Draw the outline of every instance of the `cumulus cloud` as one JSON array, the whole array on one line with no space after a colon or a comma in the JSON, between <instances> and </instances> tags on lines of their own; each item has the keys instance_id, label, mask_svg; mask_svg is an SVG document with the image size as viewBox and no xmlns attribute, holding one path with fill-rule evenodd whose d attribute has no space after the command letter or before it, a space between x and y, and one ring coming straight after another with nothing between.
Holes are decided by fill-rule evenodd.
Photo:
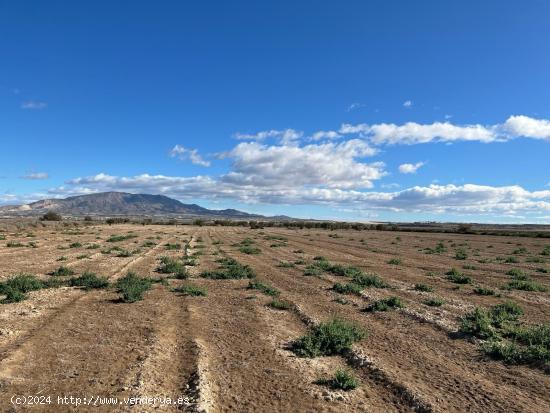
<instances>
[{"instance_id":1,"label":"cumulus cloud","mask_svg":"<svg viewBox=\"0 0 550 413\"><path fill-rule=\"evenodd\" d=\"M22 109L33 110L39 110L44 109L47 107L47 103L42 101L29 100L29 101L22 102L21 107Z\"/></svg>"},{"instance_id":2,"label":"cumulus cloud","mask_svg":"<svg viewBox=\"0 0 550 413\"><path fill-rule=\"evenodd\" d=\"M339 144L331 143L306 145L301 147L280 145L274 146L268 146L253 142L239 144L226 155L233 160L232 171L222 177L222 181L242 185L249 185L267 187L291 187L311 185L334 188L372 188L372 181L379 179L384 175L383 169L384 165L379 162L370 164L359 162L358 158L375 155L376 151L363 141L358 139L353 139Z\"/></svg>"},{"instance_id":3,"label":"cumulus cloud","mask_svg":"<svg viewBox=\"0 0 550 413\"><path fill-rule=\"evenodd\" d=\"M425 164L424 162L418 162L414 164L409 163L401 164L398 168L399 172L405 174L413 174L417 172L417 170Z\"/></svg>"},{"instance_id":4,"label":"cumulus cloud","mask_svg":"<svg viewBox=\"0 0 550 413\"><path fill-rule=\"evenodd\" d=\"M171 149L170 154L171 157L176 157L181 160L189 160L193 164L202 166L206 167L210 166L210 162L205 160L201 157L196 149L188 149L180 145L176 145Z\"/></svg>"},{"instance_id":5,"label":"cumulus cloud","mask_svg":"<svg viewBox=\"0 0 550 413\"><path fill-rule=\"evenodd\" d=\"M520 136L538 139L550 139L550 121L548 120L531 118L523 115L519 115L515 116L510 116L503 125L503 128L513 136Z\"/></svg>"},{"instance_id":6,"label":"cumulus cloud","mask_svg":"<svg viewBox=\"0 0 550 413\"><path fill-rule=\"evenodd\" d=\"M406 100L403 104L404 107L408 108L412 107L413 103L411 100Z\"/></svg>"},{"instance_id":7,"label":"cumulus cloud","mask_svg":"<svg viewBox=\"0 0 550 413\"><path fill-rule=\"evenodd\" d=\"M327 139L337 139L343 136L339 133L335 131L316 131L311 137L312 140L315 141Z\"/></svg>"},{"instance_id":8,"label":"cumulus cloud","mask_svg":"<svg viewBox=\"0 0 550 413\"><path fill-rule=\"evenodd\" d=\"M44 180L49 178L49 174L45 172L32 172L34 173L29 173L21 177L21 179L34 180Z\"/></svg>"},{"instance_id":9,"label":"cumulus cloud","mask_svg":"<svg viewBox=\"0 0 550 413\"><path fill-rule=\"evenodd\" d=\"M528 191L519 186L507 186L497 187L472 184L459 185L441 185L417 186L393 192L362 191L351 189L290 186L286 187L265 187L239 184L206 176L182 177L143 174L131 177L121 177L99 174L94 176L74 179L67 182L65 186L49 190L50 195L63 196L113 190L137 193L158 193L184 200L198 199L232 199L247 203L285 204L308 205L314 204L341 208L348 207L364 211L383 211L442 214L481 215L516 217L520 214L534 214L538 216L550 212L550 190L536 191Z\"/></svg>"}]
</instances>

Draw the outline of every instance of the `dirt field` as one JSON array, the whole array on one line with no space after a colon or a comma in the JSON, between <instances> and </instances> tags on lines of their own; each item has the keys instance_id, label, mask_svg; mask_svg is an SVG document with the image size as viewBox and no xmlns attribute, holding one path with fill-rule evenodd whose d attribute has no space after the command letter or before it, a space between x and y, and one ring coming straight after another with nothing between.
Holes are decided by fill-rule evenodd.
<instances>
[{"instance_id":1,"label":"dirt field","mask_svg":"<svg viewBox=\"0 0 550 413\"><path fill-rule=\"evenodd\" d=\"M369 231L290 230L275 228L253 230L237 227L94 225L73 228L49 227L0 232L0 282L20 273L34 274L43 281L70 277L49 275L61 266L74 270L73 278L89 271L108 278L111 285L130 272L156 280L140 301L122 303L114 287L88 290L64 285L28 292L22 301L0 304L0 412L124 412L177 411L240 412L550 412L550 376L544 363L511 364L483 353L481 340L459 332L462 317L477 307L487 308L508 301L518 304L525 313L518 319L524 325L550 323L550 294L546 291L530 291L502 288L519 277L507 274L513 269L539 287L550 287L550 255L541 254L550 243L546 239L490 236ZM335 317L354 323L367 333L363 339L335 355L299 358L291 344L320 324ZM273 287L278 299L288 304L288 310L269 307L272 297L260 290L248 288L250 279L216 279L200 277L203 272L219 269L219 259L228 257L252 268L258 280ZM326 269L335 264L355 267L363 272L377 275L387 284L385 288L366 287L359 293L343 294L332 289L335 283L347 284L350 278ZM185 267L190 277L185 280L157 272L162 255L178 259L194 256L195 265ZM337 369L347 369L360 383L348 392L318 381L333 377ZM183 405L128 403L124 398L150 396L186 399ZM365 311L374 301L390 297L398 297L404 307L389 311ZM190 284L206 287L207 296L191 296L172 291L175 287ZM462 285L452 281L446 273L453 268L470 280ZM82 405L59 404L58 396L79 397ZM493 291L494 295L475 294L479 286ZM440 306L427 305L425 300L441 298ZM166 244L180 244L180 249L169 249ZM318 274L303 275L313 267ZM131 236L118 241L110 236ZM324 261L324 270L315 265Z\"/></svg>"}]
</instances>

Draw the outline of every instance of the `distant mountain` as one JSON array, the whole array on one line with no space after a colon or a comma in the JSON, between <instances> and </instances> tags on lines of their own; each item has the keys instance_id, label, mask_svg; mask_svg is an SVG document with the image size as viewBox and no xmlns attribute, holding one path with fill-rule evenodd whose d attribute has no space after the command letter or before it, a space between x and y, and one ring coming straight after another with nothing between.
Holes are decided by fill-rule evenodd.
<instances>
[{"instance_id":1,"label":"distant mountain","mask_svg":"<svg viewBox=\"0 0 550 413\"><path fill-rule=\"evenodd\" d=\"M235 218L267 218L261 215L250 214L233 209L217 210L211 210L195 204L186 204L163 195L137 194L118 192L104 192L94 194L75 196L62 199L45 199L25 205L13 206L5 206L0 208L0 213L6 214L29 215L41 214L49 211L53 211L67 215L101 215L105 216L120 215L178 215Z\"/></svg>"}]
</instances>

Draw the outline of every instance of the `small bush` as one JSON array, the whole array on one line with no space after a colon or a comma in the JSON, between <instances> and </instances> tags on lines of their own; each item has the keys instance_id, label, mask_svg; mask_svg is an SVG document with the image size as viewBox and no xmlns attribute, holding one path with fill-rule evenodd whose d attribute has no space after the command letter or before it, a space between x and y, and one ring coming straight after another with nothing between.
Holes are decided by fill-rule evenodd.
<instances>
[{"instance_id":1,"label":"small bush","mask_svg":"<svg viewBox=\"0 0 550 413\"><path fill-rule=\"evenodd\" d=\"M239 251L242 253L252 255L257 255L261 253L261 251L259 248L246 245L239 247Z\"/></svg>"},{"instance_id":2,"label":"small bush","mask_svg":"<svg viewBox=\"0 0 550 413\"><path fill-rule=\"evenodd\" d=\"M184 265L182 261L169 257L164 256L160 258L161 263L157 268L157 272L165 274L174 274L178 276L178 278L182 279L187 278L187 273Z\"/></svg>"},{"instance_id":3,"label":"small bush","mask_svg":"<svg viewBox=\"0 0 550 413\"><path fill-rule=\"evenodd\" d=\"M354 376L352 372L346 369L338 369L332 379L321 379L316 381L315 384L326 385L335 390L340 390L347 391L352 390L358 387L359 383L358 379Z\"/></svg>"},{"instance_id":4,"label":"small bush","mask_svg":"<svg viewBox=\"0 0 550 413\"><path fill-rule=\"evenodd\" d=\"M75 274L75 272L70 268L64 266L60 266L59 268L54 271L50 273L50 275L55 276L70 276Z\"/></svg>"},{"instance_id":5,"label":"small bush","mask_svg":"<svg viewBox=\"0 0 550 413\"><path fill-rule=\"evenodd\" d=\"M518 263L520 262L518 258L511 256L504 259L504 263Z\"/></svg>"},{"instance_id":6,"label":"small bush","mask_svg":"<svg viewBox=\"0 0 550 413\"><path fill-rule=\"evenodd\" d=\"M315 327L308 333L297 340L292 345L292 349L297 356L306 357L311 357L337 355L350 348L353 343L361 340L366 337L365 331L356 325L352 323L339 319L333 319L329 321L322 323Z\"/></svg>"},{"instance_id":7,"label":"small bush","mask_svg":"<svg viewBox=\"0 0 550 413\"><path fill-rule=\"evenodd\" d=\"M382 279L378 276L374 274L369 274L361 273L363 274L356 275L352 277L352 282L364 288L374 287L375 288L387 288L388 284Z\"/></svg>"},{"instance_id":8,"label":"small bush","mask_svg":"<svg viewBox=\"0 0 550 413\"><path fill-rule=\"evenodd\" d=\"M3 303L9 303L22 301L26 298L25 294L31 291L39 290L46 287L45 283L33 275L27 274L20 274L10 278L3 282L0 282L0 294L6 295L6 297L3 301Z\"/></svg>"},{"instance_id":9,"label":"small bush","mask_svg":"<svg viewBox=\"0 0 550 413\"><path fill-rule=\"evenodd\" d=\"M116 283L116 289L119 294L121 294L121 298L123 302L132 303L143 299L143 294L151 288L151 280L140 277L130 271L126 276L120 279Z\"/></svg>"},{"instance_id":10,"label":"small bush","mask_svg":"<svg viewBox=\"0 0 550 413\"><path fill-rule=\"evenodd\" d=\"M134 238L138 237L137 236L133 234L130 234L126 235L114 235L110 237L105 241L107 242L119 242Z\"/></svg>"},{"instance_id":11,"label":"small bush","mask_svg":"<svg viewBox=\"0 0 550 413\"><path fill-rule=\"evenodd\" d=\"M427 292L433 292L433 287L429 286L425 284L419 283L420 284L415 284L414 289L418 291Z\"/></svg>"},{"instance_id":12,"label":"small bush","mask_svg":"<svg viewBox=\"0 0 550 413\"><path fill-rule=\"evenodd\" d=\"M292 306L289 302L282 300L276 299L274 299L266 305L270 307L279 310L288 310L292 308Z\"/></svg>"},{"instance_id":13,"label":"small bush","mask_svg":"<svg viewBox=\"0 0 550 413\"><path fill-rule=\"evenodd\" d=\"M180 293L187 296L207 296L207 291L206 287L196 285L186 284L188 285L183 285L175 288L171 291L178 293Z\"/></svg>"},{"instance_id":14,"label":"small bush","mask_svg":"<svg viewBox=\"0 0 550 413\"><path fill-rule=\"evenodd\" d=\"M282 261L277 264L277 267L282 268L294 268L295 266L295 264L290 262L284 261Z\"/></svg>"},{"instance_id":15,"label":"small bush","mask_svg":"<svg viewBox=\"0 0 550 413\"><path fill-rule=\"evenodd\" d=\"M464 249L461 249L457 250L455 255L455 259L459 260L463 260L467 259L467 254L465 250Z\"/></svg>"},{"instance_id":16,"label":"small bush","mask_svg":"<svg viewBox=\"0 0 550 413\"><path fill-rule=\"evenodd\" d=\"M525 280L528 278L526 274L520 269L516 268L513 268L506 272L506 275L508 275L518 280Z\"/></svg>"},{"instance_id":17,"label":"small bush","mask_svg":"<svg viewBox=\"0 0 550 413\"><path fill-rule=\"evenodd\" d=\"M466 276L454 268L451 269L451 270L446 273L447 279L452 282L458 284L468 284L471 282L471 278L467 276Z\"/></svg>"},{"instance_id":18,"label":"small bush","mask_svg":"<svg viewBox=\"0 0 550 413\"><path fill-rule=\"evenodd\" d=\"M435 307L439 307L446 303L445 302L443 299L439 298L429 298L431 299L424 300L423 303L428 306Z\"/></svg>"},{"instance_id":19,"label":"small bush","mask_svg":"<svg viewBox=\"0 0 550 413\"><path fill-rule=\"evenodd\" d=\"M322 274L322 270L316 266L311 264L305 267L303 275L306 276L319 276Z\"/></svg>"},{"instance_id":20,"label":"small bush","mask_svg":"<svg viewBox=\"0 0 550 413\"><path fill-rule=\"evenodd\" d=\"M269 296L275 297L279 295L280 293L277 289L273 287L266 283L261 282L261 281L256 280L254 281L250 281L248 287L247 285L247 289L253 289L258 290L265 294Z\"/></svg>"},{"instance_id":21,"label":"small bush","mask_svg":"<svg viewBox=\"0 0 550 413\"><path fill-rule=\"evenodd\" d=\"M45 221L62 221L62 216L59 214L52 211L47 211L40 219L40 220Z\"/></svg>"},{"instance_id":22,"label":"small bush","mask_svg":"<svg viewBox=\"0 0 550 413\"><path fill-rule=\"evenodd\" d=\"M69 286L78 287L82 287L86 290L95 289L99 289L108 288L109 284L108 280L104 277L99 277L94 273L86 272L79 277L75 278L71 278L68 282Z\"/></svg>"},{"instance_id":23,"label":"small bush","mask_svg":"<svg viewBox=\"0 0 550 413\"><path fill-rule=\"evenodd\" d=\"M543 285L535 281L531 280L513 280L506 285L506 289L511 290L520 290L534 292L546 292L547 288Z\"/></svg>"},{"instance_id":24,"label":"small bush","mask_svg":"<svg viewBox=\"0 0 550 413\"><path fill-rule=\"evenodd\" d=\"M204 271L199 275L204 278L217 279L234 279L255 278L255 273L253 269L247 265L243 265L231 258L225 258L217 261L221 263L221 268L217 270L213 271Z\"/></svg>"},{"instance_id":25,"label":"small bush","mask_svg":"<svg viewBox=\"0 0 550 413\"><path fill-rule=\"evenodd\" d=\"M393 258L395 259L390 259L388 262L388 264L393 265L401 265L402 263L400 259Z\"/></svg>"},{"instance_id":26,"label":"small bush","mask_svg":"<svg viewBox=\"0 0 550 413\"><path fill-rule=\"evenodd\" d=\"M335 292L343 294L351 294L360 295L362 291L362 287L356 284L352 283L345 284L339 283L335 283L332 288Z\"/></svg>"},{"instance_id":27,"label":"small bush","mask_svg":"<svg viewBox=\"0 0 550 413\"><path fill-rule=\"evenodd\" d=\"M79 242L74 242L69 245L69 248L78 248L82 247L82 244Z\"/></svg>"},{"instance_id":28,"label":"small bush","mask_svg":"<svg viewBox=\"0 0 550 413\"><path fill-rule=\"evenodd\" d=\"M400 297L392 296L387 298L376 301L367 307L365 311L370 312L374 312L381 311L383 312L405 307Z\"/></svg>"},{"instance_id":29,"label":"small bush","mask_svg":"<svg viewBox=\"0 0 550 413\"><path fill-rule=\"evenodd\" d=\"M167 250L180 250L181 248L181 244L177 243L166 243L165 246Z\"/></svg>"},{"instance_id":30,"label":"small bush","mask_svg":"<svg viewBox=\"0 0 550 413\"><path fill-rule=\"evenodd\" d=\"M490 296L495 295L495 291L489 288L481 287L477 287L473 289L473 292L478 295L486 296Z\"/></svg>"},{"instance_id":31,"label":"small bush","mask_svg":"<svg viewBox=\"0 0 550 413\"><path fill-rule=\"evenodd\" d=\"M21 243L17 241L9 241L6 245L7 247L12 248L20 247L24 247L24 244Z\"/></svg>"}]
</instances>

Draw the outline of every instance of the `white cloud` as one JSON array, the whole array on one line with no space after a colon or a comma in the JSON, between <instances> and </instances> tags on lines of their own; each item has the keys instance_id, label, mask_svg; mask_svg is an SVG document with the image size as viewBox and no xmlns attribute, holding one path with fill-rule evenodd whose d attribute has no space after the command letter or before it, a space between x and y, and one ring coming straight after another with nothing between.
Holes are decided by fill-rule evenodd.
<instances>
[{"instance_id":1,"label":"white cloud","mask_svg":"<svg viewBox=\"0 0 550 413\"><path fill-rule=\"evenodd\" d=\"M31 100L30 101L26 101L21 104L21 109L38 110L44 109L48 106L46 102Z\"/></svg>"},{"instance_id":2,"label":"white cloud","mask_svg":"<svg viewBox=\"0 0 550 413\"><path fill-rule=\"evenodd\" d=\"M253 134L244 134L236 132L233 137L239 140L244 140L263 141L269 138L273 138L279 140L280 143L285 144L289 144L294 142L298 140L303 136L303 132L297 131L293 129L287 129L283 130L273 130L263 131Z\"/></svg>"},{"instance_id":3,"label":"white cloud","mask_svg":"<svg viewBox=\"0 0 550 413\"><path fill-rule=\"evenodd\" d=\"M311 136L311 140L315 141L327 139L337 139L342 137L342 135L335 131L317 131Z\"/></svg>"},{"instance_id":4,"label":"white cloud","mask_svg":"<svg viewBox=\"0 0 550 413\"><path fill-rule=\"evenodd\" d=\"M550 121L548 120L531 118L523 115L518 115L516 116L510 116L503 125L503 128L513 136L517 136L528 137L538 139L550 139Z\"/></svg>"},{"instance_id":5,"label":"white cloud","mask_svg":"<svg viewBox=\"0 0 550 413\"><path fill-rule=\"evenodd\" d=\"M343 135L356 135L377 145L388 144L404 144L408 145L435 142L475 141L484 143L503 142L520 137L535 139L550 139L550 121L545 119L535 119L522 115L510 116L503 124L485 125L478 124L456 125L449 122L436 122L429 124L422 124L411 121L401 125L387 123L371 124L342 124L337 133Z\"/></svg>"},{"instance_id":6,"label":"white cloud","mask_svg":"<svg viewBox=\"0 0 550 413\"><path fill-rule=\"evenodd\" d=\"M295 146L268 146L253 142L239 144L225 156L233 159L233 170L222 177L222 181L243 185L249 185L267 187L292 187L310 185L315 185L336 188L372 188L372 181L380 178L384 175L382 163L369 164L358 162L357 158L375 155L376 151L362 140L354 139L338 144L332 143L312 144L301 147Z\"/></svg>"},{"instance_id":7,"label":"white cloud","mask_svg":"<svg viewBox=\"0 0 550 413\"><path fill-rule=\"evenodd\" d=\"M424 162L420 162L413 164L409 163L401 164L398 168L399 172L405 174L413 174L417 172L417 170L425 164Z\"/></svg>"},{"instance_id":8,"label":"white cloud","mask_svg":"<svg viewBox=\"0 0 550 413\"><path fill-rule=\"evenodd\" d=\"M170 154L171 157L176 157L181 160L190 160L193 164L202 166L206 167L210 166L210 162L205 160L201 157L196 149L188 149L180 145L176 145L171 149Z\"/></svg>"},{"instance_id":9,"label":"white cloud","mask_svg":"<svg viewBox=\"0 0 550 413\"><path fill-rule=\"evenodd\" d=\"M48 173L44 172L37 172L33 173L29 173L21 177L22 179L33 180L44 180L49 178L49 177Z\"/></svg>"},{"instance_id":10,"label":"white cloud","mask_svg":"<svg viewBox=\"0 0 550 413\"><path fill-rule=\"evenodd\" d=\"M137 193L158 193L184 200L200 199L233 199L247 203L323 205L341 208L348 207L367 212L372 211L386 211L431 214L492 215L490 216L516 217L522 214L526 216L534 214L538 216L544 215L550 211L550 190L530 192L519 186L496 187L470 184L460 185L432 185L425 187L417 186L394 192L359 191L351 189L312 187L308 186L268 187L238 184L205 176L187 177L175 177L145 174L132 177L118 177L105 174L99 174L91 177L79 178L67 182L67 186L49 190L50 195L63 196L113 190Z\"/></svg>"},{"instance_id":11,"label":"white cloud","mask_svg":"<svg viewBox=\"0 0 550 413\"><path fill-rule=\"evenodd\" d=\"M493 130L487 128L481 125L476 125L456 126L448 122L437 122L430 124L420 124L413 122L409 122L402 125L388 124L383 123L370 126L368 133L370 140L377 144L413 144L426 143L436 141L442 142L463 141L469 141L492 142L498 140Z\"/></svg>"},{"instance_id":12,"label":"white cloud","mask_svg":"<svg viewBox=\"0 0 550 413\"><path fill-rule=\"evenodd\" d=\"M408 108L412 107L413 103L411 100L406 100L403 104L404 107Z\"/></svg>"}]
</instances>

